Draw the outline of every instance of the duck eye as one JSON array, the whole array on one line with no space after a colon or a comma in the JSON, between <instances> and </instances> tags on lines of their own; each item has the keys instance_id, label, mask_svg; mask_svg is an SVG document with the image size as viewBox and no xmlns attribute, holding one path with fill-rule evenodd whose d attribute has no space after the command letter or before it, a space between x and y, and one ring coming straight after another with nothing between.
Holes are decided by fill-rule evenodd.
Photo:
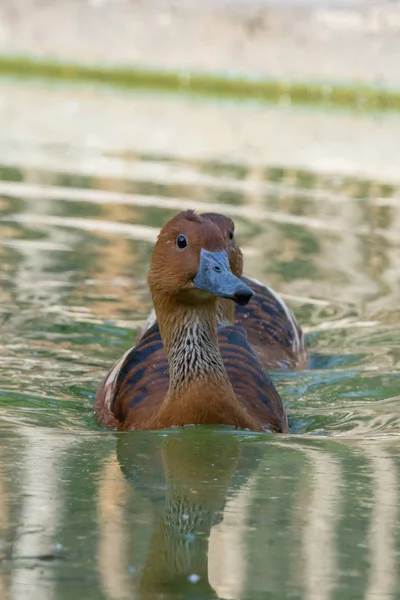
<instances>
[{"instance_id":1,"label":"duck eye","mask_svg":"<svg viewBox=\"0 0 400 600\"><path fill-rule=\"evenodd\" d=\"M187 247L188 244L186 236L182 234L178 235L176 243L176 244L179 249L183 249Z\"/></svg>"},{"instance_id":2,"label":"duck eye","mask_svg":"<svg viewBox=\"0 0 400 600\"><path fill-rule=\"evenodd\" d=\"M229 239L232 240L234 235L233 231L231 230L230 229L228 236L229 234Z\"/></svg>"}]
</instances>

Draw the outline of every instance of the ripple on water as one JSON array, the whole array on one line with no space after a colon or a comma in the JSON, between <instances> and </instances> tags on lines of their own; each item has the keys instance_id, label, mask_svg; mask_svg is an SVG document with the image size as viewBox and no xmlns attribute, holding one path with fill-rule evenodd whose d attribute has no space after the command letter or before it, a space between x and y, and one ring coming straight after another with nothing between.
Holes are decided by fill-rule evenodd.
<instances>
[{"instance_id":1,"label":"ripple on water","mask_svg":"<svg viewBox=\"0 0 400 600\"><path fill-rule=\"evenodd\" d=\"M395 226L400 207L389 199L399 193L395 186L268 166L254 179L250 165L141 154L118 154L86 149L85 160L71 150L42 146L40 153L16 147L0 167L0 223L1 289L0 386L6 415L52 426L61 423L87 427L92 397L101 375L130 344L136 328L144 321L151 304L145 280L153 241L162 223L184 205L206 210L226 210L237 222L238 239L244 250L246 272L272 285L285 295L305 329L311 353L309 372L273 374L290 412L291 431L327 435L396 430L399 422L395 399L398 389L400 331L397 321L395 265L399 252ZM368 243L373 245L380 240L373 264L370 259ZM24 169L29 166L29 182Z\"/></svg>"},{"instance_id":2,"label":"ripple on water","mask_svg":"<svg viewBox=\"0 0 400 600\"><path fill-rule=\"evenodd\" d=\"M400 464L398 460L400 344L398 289L400 192L395 183L345 175L351 171L365 173L378 158L375 174L394 174L392 140L398 140L398 118L263 107L192 102L143 94L114 94L109 91L48 88L43 83L27 88L21 84L2 88L0 146L0 557L0 597L68 600L80 595L88 600L150 597L255 600L273 598L395 598L397 593L400 538L398 503ZM215 427L189 427L160 432L115 433L102 430L91 415L94 392L105 371L128 347L151 306L146 276L156 232L175 212L185 207L228 212L235 220L248 274L269 284L283 294L303 325L312 354L309 370L272 374L289 412L292 436L275 436ZM291 164L311 164L316 170L288 168L263 159L273 132L275 155ZM53 139L58 143L27 142L25 134ZM128 150L141 141L144 148L157 147L156 154ZM117 151L112 141L126 140L127 150ZM339 174L325 172L331 164L340 165ZM245 147L245 160L231 158ZM162 26L171 21L170 15L161 15ZM211 153L231 159L206 159Z\"/></svg>"}]
</instances>

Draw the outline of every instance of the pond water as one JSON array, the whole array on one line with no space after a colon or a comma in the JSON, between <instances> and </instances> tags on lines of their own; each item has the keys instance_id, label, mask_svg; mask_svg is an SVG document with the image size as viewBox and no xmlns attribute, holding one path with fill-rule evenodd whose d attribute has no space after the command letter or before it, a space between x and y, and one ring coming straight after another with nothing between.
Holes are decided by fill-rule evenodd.
<instances>
[{"instance_id":1,"label":"pond water","mask_svg":"<svg viewBox=\"0 0 400 600\"><path fill-rule=\"evenodd\" d=\"M303 598L317 600L348 598L399 598L400 521L399 516L400 349L399 269L400 249L400 167L393 140L399 141L397 115L363 115L226 103L63 87L4 82L0 99L0 598L9 599L226 599ZM153 243L161 225L182 207L224 211L235 219L238 239L245 255L245 272L280 290L304 327L311 352L310 370L272 374L289 412L291 436L258 435L215 428L186 428L180 431L115 433L100 428L90 412L96 387L107 369L129 347L136 328L143 322L152 304L145 280Z\"/></svg>"}]
</instances>

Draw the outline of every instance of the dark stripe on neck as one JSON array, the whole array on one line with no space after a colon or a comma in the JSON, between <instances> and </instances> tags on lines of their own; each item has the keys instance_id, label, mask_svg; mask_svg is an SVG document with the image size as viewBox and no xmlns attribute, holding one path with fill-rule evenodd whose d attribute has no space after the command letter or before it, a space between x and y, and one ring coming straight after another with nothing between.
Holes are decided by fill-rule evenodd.
<instances>
[{"instance_id":1,"label":"dark stripe on neck","mask_svg":"<svg viewBox=\"0 0 400 600\"><path fill-rule=\"evenodd\" d=\"M204 377L211 375L214 379L219 379L225 381L229 381L220 352L215 332L213 329L212 324L199 318L189 320L186 324L175 329L169 346L168 355L168 359L170 371L170 391Z\"/></svg>"}]
</instances>

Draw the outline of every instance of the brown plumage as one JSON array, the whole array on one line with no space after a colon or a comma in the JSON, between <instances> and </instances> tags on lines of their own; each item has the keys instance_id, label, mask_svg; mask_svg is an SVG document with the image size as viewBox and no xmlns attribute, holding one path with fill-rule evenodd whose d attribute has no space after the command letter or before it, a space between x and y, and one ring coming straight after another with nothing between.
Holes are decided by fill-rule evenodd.
<instances>
[{"instance_id":1,"label":"brown plumage","mask_svg":"<svg viewBox=\"0 0 400 600\"><path fill-rule=\"evenodd\" d=\"M154 248L148 280L158 321L145 331L139 343L125 354L104 380L96 394L95 411L102 423L120 429L157 429L188 424L224 424L256 431L272 430L285 433L288 429L286 414L279 395L247 340L245 330L233 325L217 327L217 295L233 299L237 302L248 302L252 291L233 275L229 267L225 240L219 228L211 220L187 211L176 216L163 227ZM177 247L183 236L188 244L185 248Z\"/></svg>"},{"instance_id":2,"label":"brown plumage","mask_svg":"<svg viewBox=\"0 0 400 600\"><path fill-rule=\"evenodd\" d=\"M274 290L255 280L242 275L243 269L243 258L242 253L236 242L234 234L235 228L234 222L227 216L215 213L205 213L200 215L209 219L219 227L224 237L227 251L232 272L251 288L254 294L248 304L244 306L239 305L227 299L218 298L218 322L224 324L234 324L238 325L246 330L248 342L257 354L263 365L269 369L295 368L300 369L306 368L308 363L308 352L303 333L292 312L281 297ZM155 323L155 314L152 310L145 325L136 337L135 344L139 342L146 330Z\"/></svg>"}]
</instances>

